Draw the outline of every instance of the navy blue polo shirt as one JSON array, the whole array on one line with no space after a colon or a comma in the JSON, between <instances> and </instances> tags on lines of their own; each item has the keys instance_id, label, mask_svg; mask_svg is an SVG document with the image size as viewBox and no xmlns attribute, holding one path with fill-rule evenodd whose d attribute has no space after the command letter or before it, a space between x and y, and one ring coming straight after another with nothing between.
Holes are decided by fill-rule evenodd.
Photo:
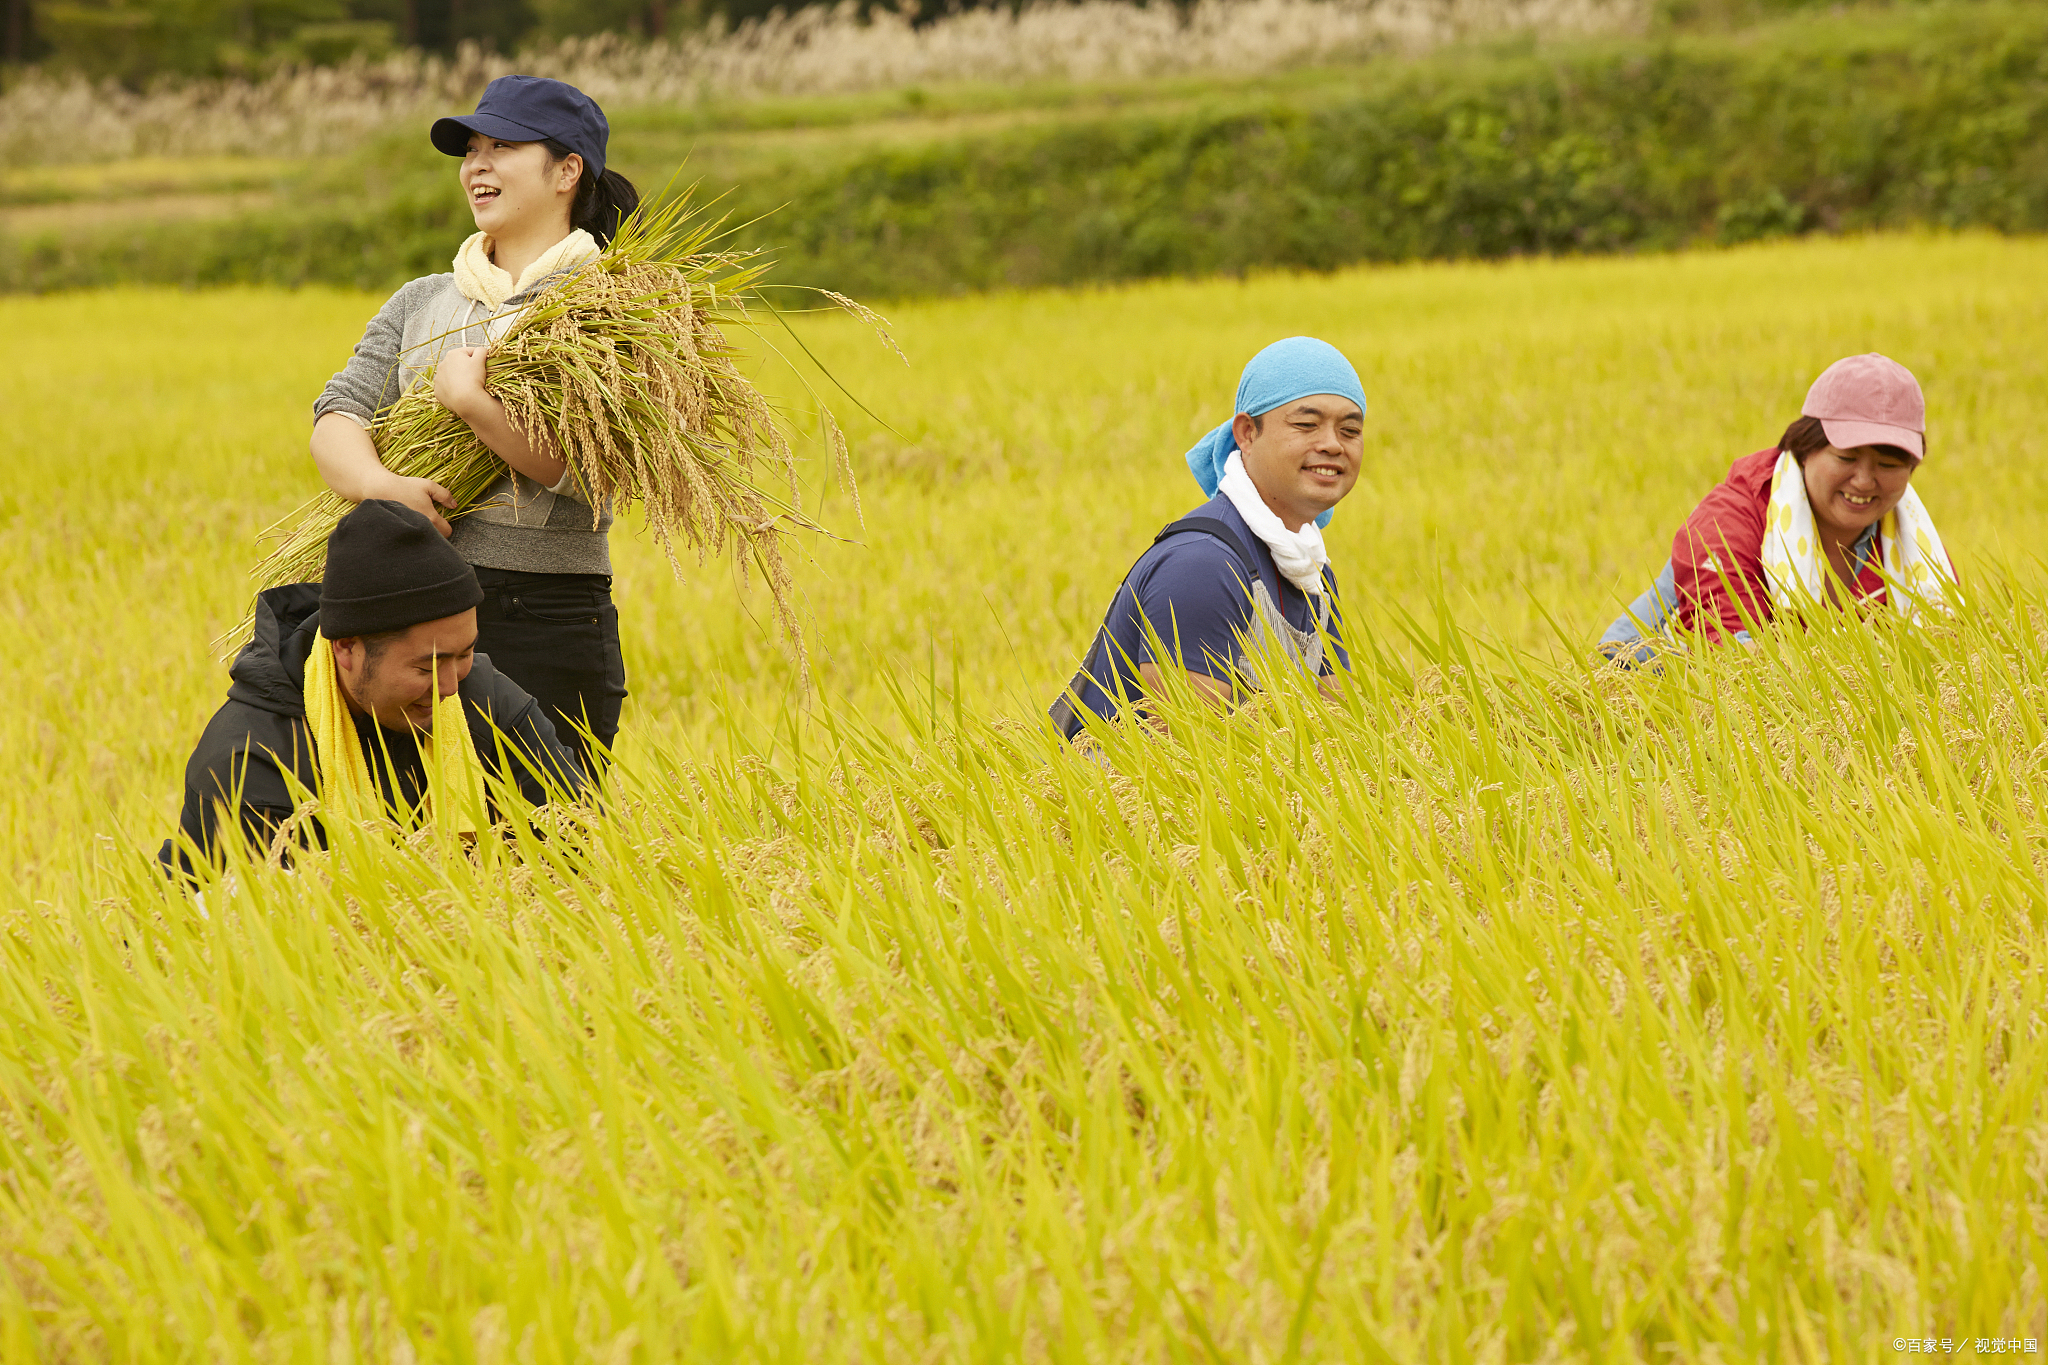
<instances>
[{"instance_id":1,"label":"navy blue polo shirt","mask_svg":"<svg viewBox=\"0 0 2048 1365\"><path fill-rule=\"evenodd\" d=\"M1138 561L1118 590L1074 688L1083 706L1108 720L1120 711L1119 695L1136 699L1145 694L1136 670L1143 663L1168 664L1234 684L1244 640L1257 641L1260 632L1250 589L1255 575L1277 590L1282 615L1297 631L1314 632L1316 616L1312 600L1279 573L1268 547L1252 531L1227 497L1219 494L1187 515L1214 519L1228 525L1259 560L1255 566L1244 566L1240 555L1212 534L1185 531L1153 545ZM1349 668L1334 608L1327 628L1328 642L1322 673ZM1143 625L1149 620L1167 656L1159 659Z\"/></svg>"}]
</instances>

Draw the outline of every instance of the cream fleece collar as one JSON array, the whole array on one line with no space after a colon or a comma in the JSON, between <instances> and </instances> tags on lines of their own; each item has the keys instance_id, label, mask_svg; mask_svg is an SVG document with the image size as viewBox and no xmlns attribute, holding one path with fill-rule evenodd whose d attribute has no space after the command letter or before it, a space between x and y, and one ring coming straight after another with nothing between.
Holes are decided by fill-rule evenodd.
<instances>
[{"instance_id":1,"label":"cream fleece collar","mask_svg":"<svg viewBox=\"0 0 2048 1365\"><path fill-rule=\"evenodd\" d=\"M501 307L506 300L547 278L551 274L580 265L600 254L596 241L585 229L575 229L534 261L516 282L490 258L495 245L490 237L479 230L467 239L454 257L453 270L456 286L465 297L495 309Z\"/></svg>"}]
</instances>

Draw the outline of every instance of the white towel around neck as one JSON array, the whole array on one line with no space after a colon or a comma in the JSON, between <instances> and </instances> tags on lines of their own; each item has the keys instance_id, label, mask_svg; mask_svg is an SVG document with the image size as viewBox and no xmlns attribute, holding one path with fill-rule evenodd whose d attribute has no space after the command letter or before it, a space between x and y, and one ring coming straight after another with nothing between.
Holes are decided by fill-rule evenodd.
<instances>
[{"instance_id":1,"label":"white towel around neck","mask_svg":"<svg viewBox=\"0 0 2048 1365\"><path fill-rule=\"evenodd\" d=\"M453 272L458 289L467 298L495 309L502 307L506 300L555 273L595 258L601 252L597 242L585 229L575 229L530 264L517 282L492 260L493 240L480 231L467 238L454 259Z\"/></svg>"},{"instance_id":2,"label":"white towel around neck","mask_svg":"<svg viewBox=\"0 0 2048 1365\"><path fill-rule=\"evenodd\" d=\"M1268 506L1245 470L1239 452L1233 451L1228 458L1218 488L1231 502L1254 534L1270 548L1280 573L1304 593L1320 595L1326 592L1323 571L1329 561L1320 530L1311 518L1299 532L1290 532Z\"/></svg>"}]
</instances>

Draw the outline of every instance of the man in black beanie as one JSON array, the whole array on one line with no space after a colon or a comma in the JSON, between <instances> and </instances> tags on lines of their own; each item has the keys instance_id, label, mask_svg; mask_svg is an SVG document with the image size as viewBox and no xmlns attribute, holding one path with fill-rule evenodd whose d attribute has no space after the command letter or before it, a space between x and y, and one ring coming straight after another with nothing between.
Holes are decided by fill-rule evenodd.
<instances>
[{"instance_id":1,"label":"man in black beanie","mask_svg":"<svg viewBox=\"0 0 2048 1365\"><path fill-rule=\"evenodd\" d=\"M432 734L437 700L458 694L478 759L489 774L502 772L500 733L523 797L536 804L583 789L584 773L560 743L543 707L474 651L482 592L473 570L422 514L394 501L366 500L341 518L328 542L324 583L286 585L258 596L254 638L233 659L228 700L212 717L187 764L179 839L166 841L158 857L168 866L190 871L192 857L211 858L226 812L258 846L267 845L294 807L287 771L307 790L320 789L317 750L307 714L307 674L315 649L332 651L333 672L370 772L392 811L414 810L427 788L427 766L420 744ZM326 833L315 825L310 836L324 845Z\"/></svg>"}]
</instances>

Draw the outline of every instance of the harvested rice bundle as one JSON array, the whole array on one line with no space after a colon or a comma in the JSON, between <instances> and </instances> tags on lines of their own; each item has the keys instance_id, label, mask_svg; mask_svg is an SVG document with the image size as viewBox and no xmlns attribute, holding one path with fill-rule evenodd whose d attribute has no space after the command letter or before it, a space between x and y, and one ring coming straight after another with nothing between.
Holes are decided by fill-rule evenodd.
<instances>
[{"instance_id":1,"label":"harvested rice bundle","mask_svg":"<svg viewBox=\"0 0 2048 1365\"><path fill-rule=\"evenodd\" d=\"M754 326L745 302L767 268L752 251L710 251L719 224L695 218L684 199L635 216L595 261L560 278L534 300L490 353L486 383L520 431L546 433L573 476L577 499L594 508L638 504L673 567L678 539L704 560L730 550L745 577L749 561L765 581L801 672L807 659L779 537L789 529L821 530L800 512L795 453L772 404L741 371L726 328ZM428 370L376 422L370 431L384 465L397 474L435 479L457 499L451 519L472 510L505 467L462 420L435 400ZM264 587L320 578L327 535L352 504L330 492L313 500L270 531L284 540L256 569ZM819 406L837 477L857 501L842 430ZM868 322L893 349L881 318L848 298L820 290L831 303ZM788 483L786 498L765 490L763 477Z\"/></svg>"}]
</instances>

